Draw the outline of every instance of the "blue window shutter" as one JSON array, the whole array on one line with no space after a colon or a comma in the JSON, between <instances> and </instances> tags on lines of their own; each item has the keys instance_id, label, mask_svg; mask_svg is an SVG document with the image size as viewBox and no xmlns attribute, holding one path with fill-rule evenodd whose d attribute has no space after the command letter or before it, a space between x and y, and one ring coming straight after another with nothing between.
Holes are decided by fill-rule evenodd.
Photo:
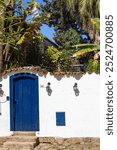
<instances>
[{"instance_id":1,"label":"blue window shutter","mask_svg":"<svg viewBox=\"0 0 117 150\"><path fill-rule=\"evenodd\" d=\"M56 112L56 126L65 126L65 112Z\"/></svg>"}]
</instances>

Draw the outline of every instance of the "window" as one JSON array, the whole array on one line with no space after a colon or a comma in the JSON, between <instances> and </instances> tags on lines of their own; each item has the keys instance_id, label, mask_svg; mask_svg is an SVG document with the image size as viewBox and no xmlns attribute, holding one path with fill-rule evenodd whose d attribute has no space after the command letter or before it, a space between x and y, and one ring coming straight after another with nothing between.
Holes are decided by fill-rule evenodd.
<instances>
[{"instance_id":1,"label":"window","mask_svg":"<svg viewBox=\"0 0 117 150\"><path fill-rule=\"evenodd\" d=\"M65 126L65 112L56 112L56 126Z\"/></svg>"}]
</instances>

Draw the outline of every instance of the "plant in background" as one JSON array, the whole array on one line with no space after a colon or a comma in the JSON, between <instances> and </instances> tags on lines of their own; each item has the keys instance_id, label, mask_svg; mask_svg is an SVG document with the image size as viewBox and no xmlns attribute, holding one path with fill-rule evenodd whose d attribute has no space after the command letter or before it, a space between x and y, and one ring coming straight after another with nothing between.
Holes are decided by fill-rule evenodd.
<instances>
[{"instance_id":1,"label":"plant in background","mask_svg":"<svg viewBox=\"0 0 117 150\"><path fill-rule=\"evenodd\" d=\"M70 71L71 69L71 58L70 58L72 54L72 51L67 50L63 49L65 50L62 50L62 53L60 61L61 66L61 70L64 71Z\"/></svg>"},{"instance_id":2,"label":"plant in background","mask_svg":"<svg viewBox=\"0 0 117 150\"><path fill-rule=\"evenodd\" d=\"M99 50L100 52L100 47L99 43L95 44L81 44L73 46L73 47L77 47L75 48L77 49L75 53L73 53L73 57L80 58L84 55L90 54L91 53L93 54L91 58L89 58L88 65L86 69L86 71L90 72L91 74L91 72L100 73L100 55ZM100 31L100 22L99 18L93 18L95 19L91 19L92 24L93 24L98 32Z\"/></svg>"},{"instance_id":3,"label":"plant in background","mask_svg":"<svg viewBox=\"0 0 117 150\"><path fill-rule=\"evenodd\" d=\"M58 0L47 1L45 0L46 4L44 7L42 6L34 0L28 2L28 6L24 9L22 6L22 0L16 1L18 0L0 0L0 75L3 70L3 68L7 69L12 66L16 67L30 64L31 65L39 65L51 71L60 70L66 71L70 71L70 62L72 56L78 59L77 63L87 63L87 70L91 70L88 72L98 72L97 67L99 70L99 65L97 65L99 62L99 32L100 28L99 13L99 0L89 0L89 3L85 0L64 0L56 1ZM44 41L44 36L40 32L40 28L42 24L47 24L50 26L54 26L55 30L54 39L57 44L57 47L51 46L47 48L43 49L44 52L41 57L40 47L41 47L41 41ZM30 47L35 50L31 56L35 56L35 52L40 56L35 58L36 63L29 58L29 54L32 54ZM83 38L84 34L86 38ZM42 42L44 44L46 42ZM29 16L32 15L32 17Z\"/></svg>"},{"instance_id":4,"label":"plant in background","mask_svg":"<svg viewBox=\"0 0 117 150\"><path fill-rule=\"evenodd\" d=\"M72 47L76 48L76 51L73 55L73 57L78 57L91 52L98 51L100 50L100 46L97 44L78 44L80 45L75 45Z\"/></svg>"},{"instance_id":5,"label":"plant in background","mask_svg":"<svg viewBox=\"0 0 117 150\"><path fill-rule=\"evenodd\" d=\"M100 62L99 57L99 52L100 48L99 44L100 36L99 38L100 26L100 19L99 21L100 15L100 1L98 0L88 0L90 1L82 0L61 0L59 1L55 0L50 1L52 2L46 1L45 0L46 3L45 8L47 12L51 13L51 15L50 19L48 23L50 26L54 25L55 31L54 38L59 47L59 48L63 53L64 49L67 53L68 50L70 54L71 52L71 57L74 56L76 57L76 64L81 63L85 64L85 66L90 66L94 64L98 61L98 63ZM100 71L95 71L92 68L92 72L98 72ZM70 56L68 62L70 67ZM90 63L93 62L89 60L94 60L94 63ZM94 56L97 60L96 62L94 58ZM85 67L86 72L88 68ZM83 36L87 38L82 38ZM69 34L72 33L71 35Z\"/></svg>"},{"instance_id":6,"label":"plant in background","mask_svg":"<svg viewBox=\"0 0 117 150\"><path fill-rule=\"evenodd\" d=\"M94 72L98 74L100 73L100 61L92 59L91 60L90 58L89 63L87 67L87 72L90 73Z\"/></svg>"},{"instance_id":7,"label":"plant in background","mask_svg":"<svg viewBox=\"0 0 117 150\"><path fill-rule=\"evenodd\" d=\"M23 65L23 61L22 52L21 45L24 43L26 43L31 40L35 38L41 40L43 40L44 36L40 33L40 28L42 24L42 22L48 19L48 16L44 16L44 13L39 14L35 14L34 8L37 8L37 13L39 8L40 10L41 8L40 4L33 0L30 2L28 4L27 8L24 9L22 6L22 0L19 1L15 0L10 0L8 1L4 0L0 0L0 74L2 73L3 69L7 69L12 66L21 66ZM34 14L32 18L29 17L31 21L27 21L27 17L34 12Z\"/></svg>"},{"instance_id":8,"label":"plant in background","mask_svg":"<svg viewBox=\"0 0 117 150\"><path fill-rule=\"evenodd\" d=\"M62 54L62 52L61 52L53 46L49 46L45 52L46 58L47 59L49 59L51 63L55 64L57 71L60 71L61 70L60 65L60 61Z\"/></svg>"},{"instance_id":9,"label":"plant in background","mask_svg":"<svg viewBox=\"0 0 117 150\"><path fill-rule=\"evenodd\" d=\"M76 45L76 44L80 43L81 39L82 41L81 36L75 29L71 28L66 31L58 31L60 30L56 31L55 37L54 35L54 38L56 42L59 46L61 49L69 49L72 45Z\"/></svg>"}]
</instances>

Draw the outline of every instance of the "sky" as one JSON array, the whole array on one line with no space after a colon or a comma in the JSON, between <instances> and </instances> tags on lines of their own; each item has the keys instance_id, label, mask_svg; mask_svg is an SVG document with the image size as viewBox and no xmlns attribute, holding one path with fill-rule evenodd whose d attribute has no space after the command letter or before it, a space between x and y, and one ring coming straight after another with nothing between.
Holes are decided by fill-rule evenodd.
<instances>
[{"instance_id":1,"label":"sky","mask_svg":"<svg viewBox=\"0 0 117 150\"><path fill-rule=\"evenodd\" d=\"M52 27L48 27L47 25L43 24L41 28L41 33L43 34L52 41L54 42L53 38L54 32L54 28ZM33 0L24 0L23 4L24 6L25 7L28 1L29 2ZM43 5L44 5L44 4L43 0L35 0L38 2Z\"/></svg>"}]
</instances>

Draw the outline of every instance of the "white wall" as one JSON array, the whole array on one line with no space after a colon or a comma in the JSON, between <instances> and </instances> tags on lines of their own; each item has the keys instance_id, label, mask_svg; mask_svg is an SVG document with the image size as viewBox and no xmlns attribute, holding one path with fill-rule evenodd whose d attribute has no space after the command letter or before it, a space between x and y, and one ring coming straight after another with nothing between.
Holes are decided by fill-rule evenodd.
<instances>
[{"instance_id":1,"label":"white wall","mask_svg":"<svg viewBox=\"0 0 117 150\"><path fill-rule=\"evenodd\" d=\"M80 78L79 76L77 79L74 77L64 77L60 80L57 80L54 76L50 76L49 74L45 77L39 77L39 99L40 121L40 132L37 132L37 136L44 136L75 137L91 137L89 136L99 137L99 87L100 79L99 75L93 74L89 75L89 74L84 75ZM1 106L2 111L2 115L0 117L0 136L7 135L11 133L10 130L10 118L9 101ZM66 126L56 126L56 112L61 112L61 111L66 113ZM2 80L3 88L3 89L8 97L9 94L9 78ZM74 83L78 83L78 87L80 92L79 96L75 96L73 89L73 87ZM48 82L50 82L51 83L52 95L49 97L46 91L46 87Z\"/></svg>"},{"instance_id":2,"label":"white wall","mask_svg":"<svg viewBox=\"0 0 117 150\"><path fill-rule=\"evenodd\" d=\"M68 78L66 77L62 78L60 81L53 77L54 76L49 76L49 75L45 78L40 79L40 83L39 84L41 85L40 90L40 130L40 135L43 136L64 136L62 137L71 136L75 137L80 136L85 136L83 137L90 136L99 136L99 75L94 74L90 75L86 74L78 80L77 80L73 77ZM61 111L66 112L66 126L62 127L57 127L56 124L55 112L58 112L56 111ZM48 96L45 87L46 87L48 82L52 83L51 84L51 87L53 91L51 96ZM74 82L78 83L78 87L80 92L79 96L75 96L73 89ZM43 85L44 87L41 86Z\"/></svg>"},{"instance_id":3,"label":"white wall","mask_svg":"<svg viewBox=\"0 0 117 150\"><path fill-rule=\"evenodd\" d=\"M2 84L2 88L4 92L4 93L3 97L0 97L0 102L5 102L5 103L4 103L0 103L0 108L1 110L0 111L2 115L0 115L0 136L6 136L11 134L13 132L10 132L10 110L9 101L6 102L4 101L6 101L6 96L9 96L9 77L7 77L7 78L2 80L2 82L0 82Z\"/></svg>"}]
</instances>

